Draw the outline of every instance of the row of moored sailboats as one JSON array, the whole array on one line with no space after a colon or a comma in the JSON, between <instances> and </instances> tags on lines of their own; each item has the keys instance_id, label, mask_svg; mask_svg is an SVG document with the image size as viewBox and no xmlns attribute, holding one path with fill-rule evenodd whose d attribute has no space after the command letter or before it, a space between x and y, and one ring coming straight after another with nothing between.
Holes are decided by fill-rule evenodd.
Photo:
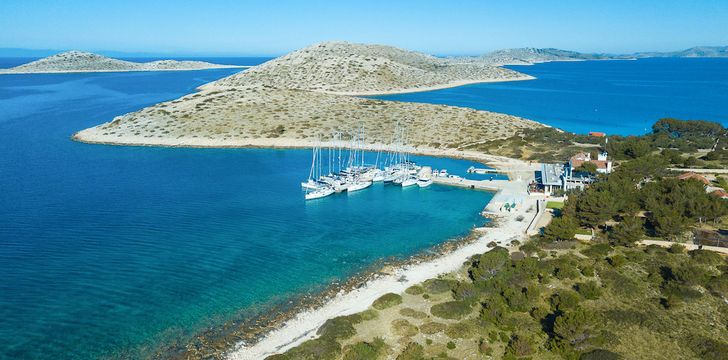
<instances>
[{"instance_id":1,"label":"row of moored sailboats","mask_svg":"<svg viewBox=\"0 0 728 360\"><path fill-rule=\"evenodd\" d=\"M367 188L378 182L397 185L404 188L414 186L427 187L432 184L431 170L427 167L422 167L409 160L409 155L403 151L403 145L395 145L388 151L378 151L374 164L366 164L364 158L364 145L361 137L354 137L346 144L340 140L340 134L334 137L333 145L324 149L319 146L315 147L312 152L312 164L308 179L300 184L305 191L305 200L318 199L342 192L356 192Z\"/></svg>"}]
</instances>

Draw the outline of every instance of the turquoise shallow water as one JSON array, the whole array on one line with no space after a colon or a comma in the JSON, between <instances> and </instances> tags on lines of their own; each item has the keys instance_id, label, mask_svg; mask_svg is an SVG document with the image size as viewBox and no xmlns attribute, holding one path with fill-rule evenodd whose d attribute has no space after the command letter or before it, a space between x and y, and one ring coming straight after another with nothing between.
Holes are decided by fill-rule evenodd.
<instances>
[{"instance_id":1,"label":"turquoise shallow water","mask_svg":"<svg viewBox=\"0 0 728 360\"><path fill-rule=\"evenodd\" d=\"M484 221L478 214L491 197L490 193L435 186L427 189L377 186L355 194L336 196L306 204L298 184L309 173L310 153L304 150L186 149L99 146L71 142L70 134L130 111L190 92L198 85L228 75L235 70L184 72L31 75L0 76L0 320L0 359L89 359L107 356L136 358L149 354L159 346L185 340L195 332L233 317L253 314L298 293L322 288L333 279L342 279L385 257L405 257L463 233ZM472 162L416 157L416 161L462 174Z\"/></svg>"},{"instance_id":2,"label":"turquoise shallow water","mask_svg":"<svg viewBox=\"0 0 728 360\"><path fill-rule=\"evenodd\" d=\"M501 83L478 84L427 92L381 96L376 98L393 100L443 104L467 107L516 115L578 133L597 131L623 135L639 135L651 130L651 125L660 118L667 117L718 121L728 126L728 59L722 58L692 59L667 58L663 59L642 59L635 61L599 61L542 63L531 66L509 66L515 70L535 76L536 80Z\"/></svg>"}]
</instances>

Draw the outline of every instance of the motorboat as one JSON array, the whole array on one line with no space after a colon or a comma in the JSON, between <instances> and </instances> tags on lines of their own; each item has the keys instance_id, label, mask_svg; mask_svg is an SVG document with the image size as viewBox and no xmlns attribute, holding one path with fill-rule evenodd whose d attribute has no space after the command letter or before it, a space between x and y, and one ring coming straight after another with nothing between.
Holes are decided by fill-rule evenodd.
<instances>
[{"instance_id":1,"label":"motorboat","mask_svg":"<svg viewBox=\"0 0 728 360\"><path fill-rule=\"evenodd\" d=\"M426 178L419 178L417 181L417 185L421 188L427 187L431 185L432 185L433 181L432 179Z\"/></svg>"}]
</instances>

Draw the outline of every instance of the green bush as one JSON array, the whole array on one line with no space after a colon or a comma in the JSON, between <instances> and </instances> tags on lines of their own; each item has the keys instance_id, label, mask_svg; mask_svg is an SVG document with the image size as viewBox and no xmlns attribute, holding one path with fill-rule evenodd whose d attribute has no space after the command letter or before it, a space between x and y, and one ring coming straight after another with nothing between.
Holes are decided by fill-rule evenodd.
<instances>
[{"instance_id":1,"label":"green bush","mask_svg":"<svg viewBox=\"0 0 728 360\"><path fill-rule=\"evenodd\" d=\"M680 244L674 243L676 244L671 245L669 249L667 250L671 253L676 254L684 254L686 250L686 247Z\"/></svg>"},{"instance_id":2,"label":"green bush","mask_svg":"<svg viewBox=\"0 0 728 360\"><path fill-rule=\"evenodd\" d=\"M723 262L723 258L718 253L708 250L700 249L698 250L693 250L688 253L692 259L699 263L707 265L718 265Z\"/></svg>"},{"instance_id":3,"label":"green bush","mask_svg":"<svg viewBox=\"0 0 728 360\"><path fill-rule=\"evenodd\" d=\"M497 247L481 255L477 259L472 265L469 271L471 278L476 281L483 280L487 280L493 277L496 273L510 264L510 258L508 250L504 248Z\"/></svg>"},{"instance_id":4,"label":"green bush","mask_svg":"<svg viewBox=\"0 0 728 360\"><path fill-rule=\"evenodd\" d=\"M318 330L317 334L324 338L329 338L339 340L347 339L353 336L356 332L352 323L352 319L357 319L344 316L328 319ZM354 324L359 321L354 320Z\"/></svg>"},{"instance_id":5,"label":"green bush","mask_svg":"<svg viewBox=\"0 0 728 360\"><path fill-rule=\"evenodd\" d=\"M461 322L448 325L444 333L450 338L455 339L459 339L466 338L472 335L474 329L466 322Z\"/></svg>"},{"instance_id":6,"label":"green bush","mask_svg":"<svg viewBox=\"0 0 728 360\"><path fill-rule=\"evenodd\" d=\"M392 328L393 333L401 337L411 337L417 335L419 332L419 328L411 323L405 319L396 319L391 322Z\"/></svg>"},{"instance_id":7,"label":"green bush","mask_svg":"<svg viewBox=\"0 0 728 360\"><path fill-rule=\"evenodd\" d=\"M381 356L385 351L385 344L383 340L377 337L371 342L360 342L344 347L343 354L343 360L375 360Z\"/></svg>"},{"instance_id":8,"label":"green bush","mask_svg":"<svg viewBox=\"0 0 728 360\"><path fill-rule=\"evenodd\" d=\"M483 304L480 315L480 319L484 321L492 323L498 325L502 325L505 317L509 312L505 301L500 297L490 299Z\"/></svg>"},{"instance_id":9,"label":"green bush","mask_svg":"<svg viewBox=\"0 0 728 360\"><path fill-rule=\"evenodd\" d=\"M420 326L420 330L423 334L427 334L429 335L441 332L445 330L446 329L446 325L441 323L435 322L428 322Z\"/></svg>"},{"instance_id":10,"label":"green bush","mask_svg":"<svg viewBox=\"0 0 728 360\"><path fill-rule=\"evenodd\" d=\"M673 274L676 279L686 284L693 285L704 285L708 279L708 275L706 271L703 267L697 265L691 264L685 264L687 265L680 266L673 270Z\"/></svg>"},{"instance_id":11,"label":"green bush","mask_svg":"<svg viewBox=\"0 0 728 360\"><path fill-rule=\"evenodd\" d=\"M722 342L701 336L691 336L686 340L689 346L700 359L713 360L726 360L728 353L728 343Z\"/></svg>"},{"instance_id":12,"label":"green bush","mask_svg":"<svg viewBox=\"0 0 728 360\"><path fill-rule=\"evenodd\" d=\"M662 293L663 297L661 301L663 306L666 308L673 308L701 297L701 293L698 291L688 286L678 283L674 281L670 281L662 287Z\"/></svg>"},{"instance_id":13,"label":"green bush","mask_svg":"<svg viewBox=\"0 0 728 360\"><path fill-rule=\"evenodd\" d=\"M539 249L538 248L534 243L534 241L530 241L518 247L520 248L518 249L523 252L529 256L531 256L536 253L537 253Z\"/></svg>"},{"instance_id":14,"label":"green bush","mask_svg":"<svg viewBox=\"0 0 728 360\"><path fill-rule=\"evenodd\" d=\"M594 266L590 265L585 265L581 267L581 272L584 276L588 277L592 277L595 275L595 271Z\"/></svg>"},{"instance_id":15,"label":"green bush","mask_svg":"<svg viewBox=\"0 0 728 360\"><path fill-rule=\"evenodd\" d=\"M372 306L378 310L382 310L398 305L402 303L402 298L400 295L392 293L387 293L379 298L373 302Z\"/></svg>"},{"instance_id":16,"label":"green bush","mask_svg":"<svg viewBox=\"0 0 728 360\"><path fill-rule=\"evenodd\" d=\"M522 289L506 288L503 293L503 296L510 309L517 312L525 312L529 310L529 300L523 288Z\"/></svg>"},{"instance_id":17,"label":"green bush","mask_svg":"<svg viewBox=\"0 0 728 360\"><path fill-rule=\"evenodd\" d=\"M554 274L556 278L562 280L569 279L573 279L579 277L580 273L577 267L573 263L567 262L560 262L557 266Z\"/></svg>"},{"instance_id":18,"label":"green bush","mask_svg":"<svg viewBox=\"0 0 728 360\"><path fill-rule=\"evenodd\" d=\"M341 345L332 339L322 337L317 339L309 340L279 356L279 360L333 360L338 358L341 353Z\"/></svg>"},{"instance_id":19,"label":"green bush","mask_svg":"<svg viewBox=\"0 0 728 360\"><path fill-rule=\"evenodd\" d=\"M460 319L467 315L471 313L471 304L467 302L461 301L449 301L443 303L437 304L431 307L430 311L432 315L442 318L447 319Z\"/></svg>"},{"instance_id":20,"label":"green bush","mask_svg":"<svg viewBox=\"0 0 728 360\"><path fill-rule=\"evenodd\" d=\"M586 281L588 282L579 283L575 285L577 292L586 299L593 300L598 299L601 294L601 289L599 285L594 281Z\"/></svg>"},{"instance_id":21,"label":"green bush","mask_svg":"<svg viewBox=\"0 0 728 360\"><path fill-rule=\"evenodd\" d=\"M525 337L516 335L509 340L505 350L506 354L518 357L526 356L533 353L533 346L529 340Z\"/></svg>"},{"instance_id":22,"label":"green bush","mask_svg":"<svg viewBox=\"0 0 728 360\"><path fill-rule=\"evenodd\" d=\"M611 250L611 246L607 243L600 243L592 245L585 249L581 251L581 253L591 258L598 259L603 259L608 255Z\"/></svg>"},{"instance_id":23,"label":"green bush","mask_svg":"<svg viewBox=\"0 0 728 360\"><path fill-rule=\"evenodd\" d=\"M364 311L357 314L359 317L361 321L366 321L373 320L377 318L378 318L378 313L376 310L372 309L368 309Z\"/></svg>"},{"instance_id":24,"label":"green bush","mask_svg":"<svg viewBox=\"0 0 728 360\"><path fill-rule=\"evenodd\" d=\"M405 293L412 295L420 295L424 293L424 288L423 290L422 286L417 285L413 285L405 290Z\"/></svg>"},{"instance_id":25,"label":"green bush","mask_svg":"<svg viewBox=\"0 0 728 360\"><path fill-rule=\"evenodd\" d=\"M593 331L592 329L595 323L597 323L596 314L593 313L584 309L577 308L565 312L556 318L553 330L556 335L564 341L571 345L576 347L593 336Z\"/></svg>"},{"instance_id":26,"label":"green bush","mask_svg":"<svg viewBox=\"0 0 728 360\"><path fill-rule=\"evenodd\" d=\"M456 348L456 344L452 341L448 341L448 343L446 345L447 348L451 350Z\"/></svg>"},{"instance_id":27,"label":"green bush","mask_svg":"<svg viewBox=\"0 0 728 360\"><path fill-rule=\"evenodd\" d=\"M457 282L453 280L435 279L428 279L423 284L424 289L429 293L433 294L437 294L447 292L453 290L457 284Z\"/></svg>"},{"instance_id":28,"label":"green bush","mask_svg":"<svg viewBox=\"0 0 728 360\"><path fill-rule=\"evenodd\" d=\"M624 256L620 254L616 254L609 257L608 260L609 264L616 268L622 266L626 261L625 257Z\"/></svg>"},{"instance_id":29,"label":"green bush","mask_svg":"<svg viewBox=\"0 0 728 360\"><path fill-rule=\"evenodd\" d=\"M707 283L707 287L714 295L728 299L728 274L723 274L723 275L716 277L711 278Z\"/></svg>"},{"instance_id":30,"label":"green bush","mask_svg":"<svg viewBox=\"0 0 728 360\"><path fill-rule=\"evenodd\" d=\"M418 311L411 308L401 308L399 312L401 315L409 317L416 319L422 319L427 317L427 314L421 311Z\"/></svg>"},{"instance_id":31,"label":"green bush","mask_svg":"<svg viewBox=\"0 0 728 360\"><path fill-rule=\"evenodd\" d=\"M453 292L453 297L457 300L470 301L472 302L477 301L479 295L478 291L472 283L466 282L460 282L455 288Z\"/></svg>"},{"instance_id":32,"label":"green bush","mask_svg":"<svg viewBox=\"0 0 728 360\"><path fill-rule=\"evenodd\" d=\"M579 358L579 360L616 360L620 359L619 355L610 351L602 349L596 349L582 354Z\"/></svg>"},{"instance_id":33,"label":"green bush","mask_svg":"<svg viewBox=\"0 0 728 360\"><path fill-rule=\"evenodd\" d=\"M562 311L575 308L577 307L581 300L581 297L575 291L563 289L553 295L550 300L552 309Z\"/></svg>"},{"instance_id":34,"label":"green bush","mask_svg":"<svg viewBox=\"0 0 728 360\"><path fill-rule=\"evenodd\" d=\"M424 351L423 347L419 344L414 342L409 342L406 346L404 350L397 356L396 360L420 360L424 359Z\"/></svg>"}]
</instances>

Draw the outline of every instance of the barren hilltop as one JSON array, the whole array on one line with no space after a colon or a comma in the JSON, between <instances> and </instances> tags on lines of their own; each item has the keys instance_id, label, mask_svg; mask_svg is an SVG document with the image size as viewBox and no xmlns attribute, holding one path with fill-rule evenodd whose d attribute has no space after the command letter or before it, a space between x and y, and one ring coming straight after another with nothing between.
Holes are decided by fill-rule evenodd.
<instances>
[{"instance_id":1,"label":"barren hilltop","mask_svg":"<svg viewBox=\"0 0 728 360\"><path fill-rule=\"evenodd\" d=\"M355 44L343 42L325 42L298 50L241 73L216 81L203 88L221 88L259 85L282 89L293 89L352 95L377 94L396 92L409 92L434 88L453 86L468 83L530 79L531 77L511 70L484 64L457 64L425 54L382 45Z\"/></svg>"},{"instance_id":2,"label":"barren hilltop","mask_svg":"<svg viewBox=\"0 0 728 360\"><path fill-rule=\"evenodd\" d=\"M229 65L221 65L200 61L187 61L165 60L155 61L143 63L115 59L92 53L77 51L68 51L38 60L9 69L0 69L0 74L7 73L51 73L74 72L103 72L126 71L153 71L176 70L197 70L217 68L236 68L241 66Z\"/></svg>"},{"instance_id":3,"label":"barren hilltop","mask_svg":"<svg viewBox=\"0 0 728 360\"><path fill-rule=\"evenodd\" d=\"M506 69L480 64L458 65L427 55L386 46L328 42L307 47L250 69L202 86L199 92L118 117L112 121L77 133L73 139L94 143L176 146L224 147L261 146L298 147L312 146L318 138L329 140L334 132L347 132L364 126L369 143L389 144L398 124L408 129L408 145L442 149L456 149L475 139L479 141L509 137L521 128L542 126L537 123L513 116L450 106L393 102L354 97L347 95L419 91L427 88L448 87L466 83L527 79L531 77Z\"/></svg>"}]
</instances>

